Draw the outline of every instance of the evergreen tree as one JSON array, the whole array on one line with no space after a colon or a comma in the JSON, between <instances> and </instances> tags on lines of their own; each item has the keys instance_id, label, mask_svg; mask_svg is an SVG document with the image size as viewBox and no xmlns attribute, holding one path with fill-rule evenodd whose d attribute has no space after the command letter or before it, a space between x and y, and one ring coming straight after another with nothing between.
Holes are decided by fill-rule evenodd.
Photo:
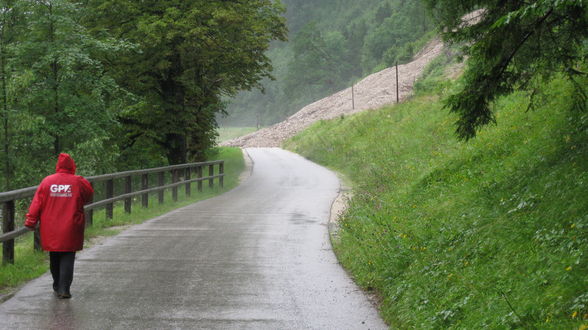
<instances>
[{"instance_id":1,"label":"evergreen tree","mask_svg":"<svg viewBox=\"0 0 588 330\"><path fill-rule=\"evenodd\" d=\"M507 1L486 1L426 0L438 20L445 40L463 45L464 54L468 56L468 64L464 77L464 86L460 91L447 99L446 106L458 115L457 133L460 138L467 139L474 137L480 128L495 120L490 105L498 97L509 93L516 88L526 88L535 77L547 77L555 73L563 72L572 82L576 82L576 76L582 74L577 65L585 60L586 50L585 43L588 36L588 4L584 1L571 0ZM584 87L577 83L576 95L578 107L585 108L586 94ZM471 13L478 9L468 21L461 19L465 15Z\"/></svg>"}]
</instances>

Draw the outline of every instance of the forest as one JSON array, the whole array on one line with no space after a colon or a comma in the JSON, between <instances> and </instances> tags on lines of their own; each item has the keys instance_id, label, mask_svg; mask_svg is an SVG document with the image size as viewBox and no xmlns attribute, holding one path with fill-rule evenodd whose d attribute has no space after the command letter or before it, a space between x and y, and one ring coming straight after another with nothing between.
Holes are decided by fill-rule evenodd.
<instances>
[{"instance_id":1,"label":"forest","mask_svg":"<svg viewBox=\"0 0 588 330\"><path fill-rule=\"evenodd\" d=\"M445 0L410 1L402 0L293 0L211 1L51 0L1 0L0 5L0 153L1 189L7 190L33 184L51 171L56 153L69 152L79 163L79 170L85 175L201 160L215 147L218 126L267 126L284 119L305 105L346 87L369 74L398 63L408 62L438 31L459 31L445 34L446 41L462 47L461 52L477 61L466 73L468 83L462 93L448 99L448 108L462 117L457 135L466 139L474 137L477 129L493 121L490 105L494 99L519 87L531 86L536 73L557 72L559 64L577 61L574 50L585 34L585 26L565 22L583 22L573 2L542 1L534 5L527 5L498 21L493 17L471 29L459 29L462 14L480 7L480 3ZM563 33L571 43L544 42ZM466 47L473 40L483 40L479 47ZM508 48L498 57L493 49ZM535 34L540 23L546 27ZM569 76L581 74L568 69ZM511 4L516 9L524 1Z\"/></svg>"},{"instance_id":2,"label":"forest","mask_svg":"<svg viewBox=\"0 0 588 330\"><path fill-rule=\"evenodd\" d=\"M79 174L88 175L202 160L215 143L216 114L225 110L223 99L243 90L259 87L262 80L270 77L272 65L265 53L273 40L286 40L284 9L280 3L268 0L230 1L130 0L1 0L0 5L0 142L2 150L0 158L0 192L36 184L38 180L53 171L57 153L68 152L77 161Z\"/></svg>"},{"instance_id":3,"label":"forest","mask_svg":"<svg viewBox=\"0 0 588 330\"><path fill-rule=\"evenodd\" d=\"M420 1L390 0L365 0L361 1L343 0L283 0L286 10L287 26L289 31L288 42L273 42L268 55L274 65L273 79L263 79L263 89L243 92L234 98L226 99L228 116L218 118L222 126L267 126L283 120L306 105L347 87L366 76L397 63L402 64L408 61L432 38L434 25L424 2Z\"/></svg>"},{"instance_id":4,"label":"forest","mask_svg":"<svg viewBox=\"0 0 588 330\"><path fill-rule=\"evenodd\" d=\"M70 0L1 0L0 5L0 112L1 125L0 189L4 191L34 184L53 169L55 154L68 152L77 160L81 174L88 175L201 160L215 147L218 125L268 125L281 120L301 107L349 85L368 74L395 63L409 60L432 35L433 24L421 1L390 0L382 1L319 0L192 1Z\"/></svg>"}]
</instances>

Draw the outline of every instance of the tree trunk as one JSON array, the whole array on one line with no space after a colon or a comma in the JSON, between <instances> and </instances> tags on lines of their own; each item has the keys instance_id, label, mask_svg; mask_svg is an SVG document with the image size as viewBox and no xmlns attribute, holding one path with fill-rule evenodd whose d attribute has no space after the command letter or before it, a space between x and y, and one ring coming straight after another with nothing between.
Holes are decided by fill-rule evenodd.
<instances>
[{"instance_id":1,"label":"tree trunk","mask_svg":"<svg viewBox=\"0 0 588 330\"><path fill-rule=\"evenodd\" d=\"M180 118L184 115L185 108L183 86L174 79L179 75L179 68L173 66L168 73L167 79L161 80L160 84L164 96L164 100L169 108L166 111L171 118L172 123L171 132L166 133L164 145L168 161L170 165L182 164L187 162L187 144L186 131L188 124ZM174 63L180 63L180 58L174 58Z\"/></svg>"},{"instance_id":2,"label":"tree trunk","mask_svg":"<svg viewBox=\"0 0 588 330\"><path fill-rule=\"evenodd\" d=\"M169 164L172 165L183 164L187 162L187 140L185 134L166 134L166 151Z\"/></svg>"}]
</instances>

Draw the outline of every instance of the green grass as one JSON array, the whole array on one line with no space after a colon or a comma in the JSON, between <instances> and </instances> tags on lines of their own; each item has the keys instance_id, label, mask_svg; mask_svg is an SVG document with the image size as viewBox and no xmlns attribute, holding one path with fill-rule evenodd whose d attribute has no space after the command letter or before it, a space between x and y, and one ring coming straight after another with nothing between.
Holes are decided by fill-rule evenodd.
<instances>
[{"instance_id":1,"label":"green grass","mask_svg":"<svg viewBox=\"0 0 588 330\"><path fill-rule=\"evenodd\" d=\"M254 132L258 129L255 127L220 127L218 130L219 135L217 139L218 143L222 142L235 138L246 135L250 133Z\"/></svg>"},{"instance_id":2,"label":"green grass","mask_svg":"<svg viewBox=\"0 0 588 330\"><path fill-rule=\"evenodd\" d=\"M455 117L443 110L437 95L450 86L445 82L443 88L426 88L408 103L358 115L318 123L286 143L286 147L317 162L342 172L354 182L354 195L333 244L340 260L363 288L381 296L381 316L394 328L413 328L498 329L513 328L572 329L588 325L588 115L570 110L571 86L560 78L543 85L544 96L537 110L527 111L528 97L520 92L500 99L496 106L498 124L484 129L477 138L469 142L458 142L454 135Z\"/></svg>"},{"instance_id":3,"label":"green grass","mask_svg":"<svg viewBox=\"0 0 588 330\"><path fill-rule=\"evenodd\" d=\"M181 207L215 196L234 188L238 185L238 178L244 168L243 154L239 148L220 148L218 153L209 160L225 159L225 171L224 186L222 190L218 185L218 179L214 181L215 187L209 189L207 180L203 184L203 190L200 194L197 190L197 184L193 182L191 196L187 197L182 185L178 191L178 202L172 202L171 191L166 191L163 204L158 203L157 193L151 194L149 200L149 208L142 208L139 198L133 202L131 214L125 214L122 202L116 203L112 220L107 219L103 210L95 210L93 225L87 228L85 234L86 243L84 247L88 248L88 240L100 236L109 236L117 234L122 226L140 223ZM8 292L27 281L40 276L48 270L47 253L33 250L33 234L27 234L16 239L15 248L15 264L0 266L0 294ZM0 259L2 254L0 250Z\"/></svg>"}]
</instances>

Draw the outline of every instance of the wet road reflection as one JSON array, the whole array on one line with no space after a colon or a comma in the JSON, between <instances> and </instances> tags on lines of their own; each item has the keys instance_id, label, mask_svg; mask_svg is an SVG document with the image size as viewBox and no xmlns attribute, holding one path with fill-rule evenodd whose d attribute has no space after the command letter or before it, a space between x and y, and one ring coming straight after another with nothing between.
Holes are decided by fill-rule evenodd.
<instances>
[{"instance_id":1,"label":"wet road reflection","mask_svg":"<svg viewBox=\"0 0 588 330\"><path fill-rule=\"evenodd\" d=\"M194 204L133 227L99 245L78 254L71 300L57 300L52 293L49 274L27 284L11 299L0 305L0 329L383 329L387 328L366 298L340 267L331 249L327 227L331 204L338 192L339 182L333 173L295 154L276 148L248 150L255 164L251 177L239 187L221 196Z\"/></svg>"}]
</instances>

